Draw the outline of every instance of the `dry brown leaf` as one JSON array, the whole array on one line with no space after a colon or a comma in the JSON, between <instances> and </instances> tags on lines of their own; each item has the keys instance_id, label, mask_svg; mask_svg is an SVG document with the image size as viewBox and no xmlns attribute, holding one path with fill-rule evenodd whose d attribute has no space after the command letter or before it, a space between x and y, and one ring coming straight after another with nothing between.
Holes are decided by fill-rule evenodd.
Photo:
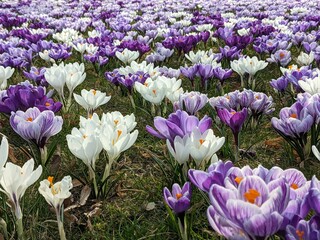
<instances>
[{"instance_id":1,"label":"dry brown leaf","mask_svg":"<svg viewBox=\"0 0 320 240\"><path fill-rule=\"evenodd\" d=\"M86 185L82 188L80 196L79 204L82 206L86 204L87 200L91 193L91 188L87 185Z\"/></svg>"},{"instance_id":2,"label":"dry brown leaf","mask_svg":"<svg viewBox=\"0 0 320 240\"><path fill-rule=\"evenodd\" d=\"M11 162L15 164L18 162L18 159L15 157L14 152L12 148L12 147L9 146L9 152L8 156Z\"/></svg>"},{"instance_id":3,"label":"dry brown leaf","mask_svg":"<svg viewBox=\"0 0 320 240\"><path fill-rule=\"evenodd\" d=\"M77 179L73 179L72 182L73 188L78 187L84 185Z\"/></svg>"},{"instance_id":4,"label":"dry brown leaf","mask_svg":"<svg viewBox=\"0 0 320 240\"><path fill-rule=\"evenodd\" d=\"M280 149L282 146L283 141L284 141L282 137L280 137L271 139L265 141L265 145L268 147L278 149Z\"/></svg>"}]
</instances>

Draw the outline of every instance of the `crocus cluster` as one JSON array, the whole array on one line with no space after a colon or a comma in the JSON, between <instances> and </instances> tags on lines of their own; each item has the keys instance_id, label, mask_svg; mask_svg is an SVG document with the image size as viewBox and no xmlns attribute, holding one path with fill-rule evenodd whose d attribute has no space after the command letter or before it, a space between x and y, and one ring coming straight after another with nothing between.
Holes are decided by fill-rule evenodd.
<instances>
[{"instance_id":1,"label":"crocus cluster","mask_svg":"<svg viewBox=\"0 0 320 240\"><path fill-rule=\"evenodd\" d=\"M220 160L209 167L207 172L199 170L189 170L189 178L192 183L200 189L208 194L210 199L210 205L207 211L208 220L214 230L228 239L237 239L240 235L242 239L248 239L266 238L276 234L281 236L292 237L290 239L317 239L319 236L319 221L318 210L319 181L315 176L309 182L300 171L295 169L289 169L283 170L278 167L274 167L269 170L262 166L252 169L248 166L242 168L236 167L229 161L223 162ZM308 222L304 220L310 209L314 210L316 215Z\"/></svg>"}]
</instances>

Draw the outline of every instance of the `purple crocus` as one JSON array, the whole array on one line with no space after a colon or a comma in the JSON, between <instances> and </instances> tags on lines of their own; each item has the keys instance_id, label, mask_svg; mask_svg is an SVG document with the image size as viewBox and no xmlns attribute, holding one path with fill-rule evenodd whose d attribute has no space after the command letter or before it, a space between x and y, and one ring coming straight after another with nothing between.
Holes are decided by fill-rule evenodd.
<instances>
[{"instance_id":1,"label":"purple crocus","mask_svg":"<svg viewBox=\"0 0 320 240\"><path fill-rule=\"evenodd\" d=\"M181 190L181 188L177 183L173 184L172 189L172 193L166 186L163 191L164 199L167 205L177 214L181 214L188 210L190 208L191 196L191 186L190 182L186 182L183 186Z\"/></svg>"},{"instance_id":2,"label":"purple crocus","mask_svg":"<svg viewBox=\"0 0 320 240\"><path fill-rule=\"evenodd\" d=\"M280 228L284 218L281 215L288 206L290 193L289 192L289 186L284 179L280 179L280 180L275 188L272 184L266 184L263 179L257 176L246 176L241 181L238 188L229 189L214 183L210 190L209 195L211 204L207 211L208 220L214 230L228 239L239 239L237 237L241 236L241 239L249 239L266 238L276 233Z\"/></svg>"},{"instance_id":3,"label":"purple crocus","mask_svg":"<svg viewBox=\"0 0 320 240\"><path fill-rule=\"evenodd\" d=\"M210 188L213 184L217 184L223 186L224 186L224 184L225 178L229 169L233 167L233 162L229 161L224 162L220 160L219 161L210 165L207 171L207 172L201 170L197 170L191 169L188 172L188 177L191 182L197 187L203 191L207 193L209 193Z\"/></svg>"},{"instance_id":4,"label":"purple crocus","mask_svg":"<svg viewBox=\"0 0 320 240\"><path fill-rule=\"evenodd\" d=\"M314 216L308 221L304 220L300 220L296 226L288 225L286 228L286 240L304 240L302 239L311 240L316 240L320 239L320 216Z\"/></svg>"},{"instance_id":5,"label":"purple crocus","mask_svg":"<svg viewBox=\"0 0 320 240\"><path fill-rule=\"evenodd\" d=\"M35 107L33 108L29 108L26 112L21 111L17 111L16 113L12 112L10 119L10 123L15 132L21 136L24 139L29 142L33 142L40 148L44 148L48 140L51 136L55 135L60 132L62 128L63 120L61 116L55 116L53 111L47 110L42 112L37 108Z\"/></svg>"},{"instance_id":6,"label":"purple crocus","mask_svg":"<svg viewBox=\"0 0 320 240\"><path fill-rule=\"evenodd\" d=\"M238 135L247 117L248 113L247 108L243 108L240 112L239 110L238 112L232 109L230 111L226 109L217 109L217 112L218 116L222 122L229 126L231 129L235 138L235 139L236 146L239 146L238 139Z\"/></svg>"},{"instance_id":7,"label":"purple crocus","mask_svg":"<svg viewBox=\"0 0 320 240\"><path fill-rule=\"evenodd\" d=\"M315 212L316 214L320 216L320 181L318 180L316 176L312 176L314 177L312 178L309 192L308 197L308 202L310 206Z\"/></svg>"},{"instance_id":8,"label":"purple crocus","mask_svg":"<svg viewBox=\"0 0 320 240\"><path fill-rule=\"evenodd\" d=\"M152 135L161 139L168 139L173 146L175 136L180 136L182 139L186 134L190 135L194 128L198 127L201 133L203 133L211 127L212 123L212 119L208 116L204 116L200 121L196 116L190 115L186 111L177 110L176 112L169 115L168 119L160 117L155 117L154 122L155 129L148 125L146 126L146 130Z\"/></svg>"},{"instance_id":9,"label":"purple crocus","mask_svg":"<svg viewBox=\"0 0 320 240\"><path fill-rule=\"evenodd\" d=\"M191 115L196 115L198 111L202 109L206 104L208 102L208 98L206 94L203 94L199 92L197 92L191 91L193 92L188 92L180 95L179 99L178 101L174 103L174 109L176 110L181 109L179 110L184 110L190 114Z\"/></svg>"},{"instance_id":10,"label":"purple crocus","mask_svg":"<svg viewBox=\"0 0 320 240\"><path fill-rule=\"evenodd\" d=\"M291 52L287 50L279 50L272 54L271 53L271 57L267 59L269 62L273 62L278 63L282 66L284 67L288 65L288 64L291 60Z\"/></svg>"}]
</instances>

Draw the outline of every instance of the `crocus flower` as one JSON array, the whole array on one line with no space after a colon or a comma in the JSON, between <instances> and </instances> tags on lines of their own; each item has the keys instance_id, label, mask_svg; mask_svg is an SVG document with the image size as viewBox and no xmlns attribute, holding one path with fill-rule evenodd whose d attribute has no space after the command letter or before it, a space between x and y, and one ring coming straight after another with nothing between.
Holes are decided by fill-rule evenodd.
<instances>
[{"instance_id":1,"label":"crocus flower","mask_svg":"<svg viewBox=\"0 0 320 240\"><path fill-rule=\"evenodd\" d=\"M14 72L14 68L8 67L6 67L0 66L0 89L2 90L6 88L7 86L7 80L12 76Z\"/></svg>"},{"instance_id":2,"label":"crocus flower","mask_svg":"<svg viewBox=\"0 0 320 240\"><path fill-rule=\"evenodd\" d=\"M243 73L244 72L245 72L252 76L254 76L256 73L257 72L265 68L268 64L268 63L262 60L257 60L259 59L255 56L251 58L247 56L248 57L243 58L239 60L239 66Z\"/></svg>"},{"instance_id":3,"label":"crocus flower","mask_svg":"<svg viewBox=\"0 0 320 240\"><path fill-rule=\"evenodd\" d=\"M174 137L173 146L170 142L168 138L166 141L167 147L169 151L174 158L180 165L184 164L189 160L190 150L190 139L188 135L186 135L182 138L179 136Z\"/></svg>"},{"instance_id":4,"label":"crocus flower","mask_svg":"<svg viewBox=\"0 0 320 240\"><path fill-rule=\"evenodd\" d=\"M62 127L63 121L61 116L55 116L53 112L49 110L46 110L42 112L37 108L35 106L34 108L30 108L25 112L21 111L17 111L16 113L12 112L10 119L10 123L15 132L19 134L22 138L28 141L34 142L39 148L44 148L46 143L50 137L55 135L61 131Z\"/></svg>"},{"instance_id":5,"label":"crocus flower","mask_svg":"<svg viewBox=\"0 0 320 240\"><path fill-rule=\"evenodd\" d=\"M40 182L40 186L38 190L43 197L44 197L48 204L49 204L55 209L57 218L58 226L60 237L62 240L66 239L65 232L63 226L63 211L62 204L63 206L63 201L71 196L71 194L70 190L71 190L73 186L72 184L72 180L70 176L65 176L61 181L54 183L53 182L54 178L52 177L48 177L48 179L46 179Z\"/></svg>"},{"instance_id":6,"label":"crocus flower","mask_svg":"<svg viewBox=\"0 0 320 240\"><path fill-rule=\"evenodd\" d=\"M269 62L273 62L278 63L282 66L284 67L288 65L288 64L291 60L291 52L287 50L279 50L272 54L271 53L271 57L267 59Z\"/></svg>"},{"instance_id":7,"label":"crocus flower","mask_svg":"<svg viewBox=\"0 0 320 240\"><path fill-rule=\"evenodd\" d=\"M318 70L317 69L318 76L314 78L309 78L304 81L305 80L299 80L298 83L301 88L306 92L312 95L315 94L320 93L320 71Z\"/></svg>"},{"instance_id":8,"label":"crocus flower","mask_svg":"<svg viewBox=\"0 0 320 240\"><path fill-rule=\"evenodd\" d=\"M38 180L42 173L42 166L38 166L38 168L34 171L34 160L30 159L24 164L22 168L21 167L10 162L8 162L2 170L2 176L0 180L1 187L1 191L5 193L11 202L15 216L17 220L22 219L23 214L22 213L20 205L20 201L24 194L27 188L33 184Z\"/></svg>"},{"instance_id":9,"label":"crocus flower","mask_svg":"<svg viewBox=\"0 0 320 240\"><path fill-rule=\"evenodd\" d=\"M311 52L309 54L302 52L301 52L297 59L297 63L301 66L307 66L311 64L314 60L314 54L315 53Z\"/></svg>"},{"instance_id":10,"label":"crocus flower","mask_svg":"<svg viewBox=\"0 0 320 240\"><path fill-rule=\"evenodd\" d=\"M318 149L317 149L315 145L312 146L312 151L315 157L320 161L320 153Z\"/></svg>"},{"instance_id":11,"label":"crocus flower","mask_svg":"<svg viewBox=\"0 0 320 240\"><path fill-rule=\"evenodd\" d=\"M203 94L199 92L195 92L193 91L191 92L187 92L180 95L178 101L174 103L174 106L175 110L179 110L177 109L183 110L187 112L191 115L196 115L198 111L199 111L205 106L208 101L208 98L206 94Z\"/></svg>"},{"instance_id":12,"label":"crocus flower","mask_svg":"<svg viewBox=\"0 0 320 240\"><path fill-rule=\"evenodd\" d=\"M139 56L139 52L137 51L130 51L130 50L126 48L121 52L118 51L115 53L117 58L122 62L125 64L130 64L131 62L136 60Z\"/></svg>"},{"instance_id":13,"label":"crocus flower","mask_svg":"<svg viewBox=\"0 0 320 240\"><path fill-rule=\"evenodd\" d=\"M183 186L181 190L181 188L177 183L173 184L172 188L172 192L166 187L164 188L163 193L164 198L165 202L176 214L180 214L185 212L186 211L190 208L191 196L191 184L187 181Z\"/></svg>"},{"instance_id":14,"label":"crocus flower","mask_svg":"<svg viewBox=\"0 0 320 240\"><path fill-rule=\"evenodd\" d=\"M224 162L220 160L219 161L211 164L208 169L207 172L200 170L190 169L188 172L188 176L190 181L197 187L203 191L207 193L209 193L210 188L213 184L217 184L223 186L224 186L224 181L226 176L229 169L233 167L233 162L229 161Z\"/></svg>"},{"instance_id":15,"label":"crocus flower","mask_svg":"<svg viewBox=\"0 0 320 240\"><path fill-rule=\"evenodd\" d=\"M309 221L303 220L303 219L298 222L297 226L288 225L286 228L286 239L289 240L301 240L305 239L312 240L316 240L320 239L320 217L318 216L313 216Z\"/></svg>"},{"instance_id":16,"label":"crocus flower","mask_svg":"<svg viewBox=\"0 0 320 240\"><path fill-rule=\"evenodd\" d=\"M211 205L206 212L211 226L215 231L229 239L233 239L237 236L241 236L244 239L255 239L259 237L266 238L276 233L280 228L284 218L281 215L287 207L289 202L289 186L283 178L278 183L277 187L272 186L272 184L266 184L259 176L247 176L240 180L239 188L229 189L214 183L210 190L209 194Z\"/></svg>"},{"instance_id":17,"label":"crocus flower","mask_svg":"<svg viewBox=\"0 0 320 240\"><path fill-rule=\"evenodd\" d=\"M89 91L88 91L84 89L82 90L81 91L81 96L77 94L73 93L75 101L85 109L88 113L88 114L92 114L94 110L98 108L98 107L107 103L111 98L111 96L106 96L106 93L100 92L102 91L92 89Z\"/></svg>"},{"instance_id":18,"label":"crocus flower","mask_svg":"<svg viewBox=\"0 0 320 240\"><path fill-rule=\"evenodd\" d=\"M185 111L177 110L176 112L169 115L168 119L160 117L155 117L154 122L155 130L151 127L147 125L146 130L152 135L161 139L168 139L173 145L174 138L177 136L183 137L190 134L195 127L198 127L202 133L211 127L212 123L212 119L208 116L204 116L200 121L197 117L190 115Z\"/></svg>"},{"instance_id":19,"label":"crocus flower","mask_svg":"<svg viewBox=\"0 0 320 240\"><path fill-rule=\"evenodd\" d=\"M317 178L316 176L312 176L314 177L312 178L309 192L308 197L308 202L310 206L316 213L316 214L320 216L320 182Z\"/></svg>"}]
</instances>

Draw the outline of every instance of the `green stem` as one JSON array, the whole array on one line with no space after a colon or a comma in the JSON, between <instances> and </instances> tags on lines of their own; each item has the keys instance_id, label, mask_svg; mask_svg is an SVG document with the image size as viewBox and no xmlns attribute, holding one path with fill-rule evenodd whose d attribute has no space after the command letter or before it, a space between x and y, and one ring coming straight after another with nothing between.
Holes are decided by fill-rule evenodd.
<instances>
[{"instance_id":1,"label":"green stem","mask_svg":"<svg viewBox=\"0 0 320 240\"><path fill-rule=\"evenodd\" d=\"M179 230L181 237L182 240L188 240L187 227L186 215L184 214L183 216L179 217L178 218L178 222Z\"/></svg>"},{"instance_id":2,"label":"green stem","mask_svg":"<svg viewBox=\"0 0 320 240\"><path fill-rule=\"evenodd\" d=\"M59 234L61 240L66 240L66 237L63 225L63 222L61 221L61 217L60 215L64 213L60 210L62 209L60 208L56 210L57 219Z\"/></svg>"},{"instance_id":3,"label":"green stem","mask_svg":"<svg viewBox=\"0 0 320 240\"><path fill-rule=\"evenodd\" d=\"M93 168L92 170L92 167L89 167L89 176L90 180L92 180L94 187L95 196L98 197L98 188L96 178L96 176Z\"/></svg>"},{"instance_id":4,"label":"green stem","mask_svg":"<svg viewBox=\"0 0 320 240\"><path fill-rule=\"evenodd\" d=\"M47 148L45 145L42 149L41 147L40 150L41 162L42 166L45 166L47 161L48 156L47 152Z\"/></svg>"},{"instance_id":5,"label":"green stem","mask_svg":"<svg viewBox=\"0 0 320 240\"><path fill-rule=\"evenodd\" d=\"M22 218L18 219L17 219L16 223L18 238L20 240L25 240L23 226Z\"/></svg>"},{"instance_id":6,"label":"green stem","mask_svg":"<svg viewBox=\"0 0 320 240\"><path fill-rule=\"evenodd\" d=\"M5 240L6 239L9 239L7 229L7 225L4 219L0 218L0 224L2 231L4 235Z\"/></svg>"},{"instance_id":7,"label":"green stem","mask_svg":"<svg viewBox=\"0 0 320 240\"><path fill-rule=\"evenodd\" d=\"M135 111L136 107L136 106L132 95L130 94L129 93L129 98L132 106Z\"/></svg>"}]
</instances>

